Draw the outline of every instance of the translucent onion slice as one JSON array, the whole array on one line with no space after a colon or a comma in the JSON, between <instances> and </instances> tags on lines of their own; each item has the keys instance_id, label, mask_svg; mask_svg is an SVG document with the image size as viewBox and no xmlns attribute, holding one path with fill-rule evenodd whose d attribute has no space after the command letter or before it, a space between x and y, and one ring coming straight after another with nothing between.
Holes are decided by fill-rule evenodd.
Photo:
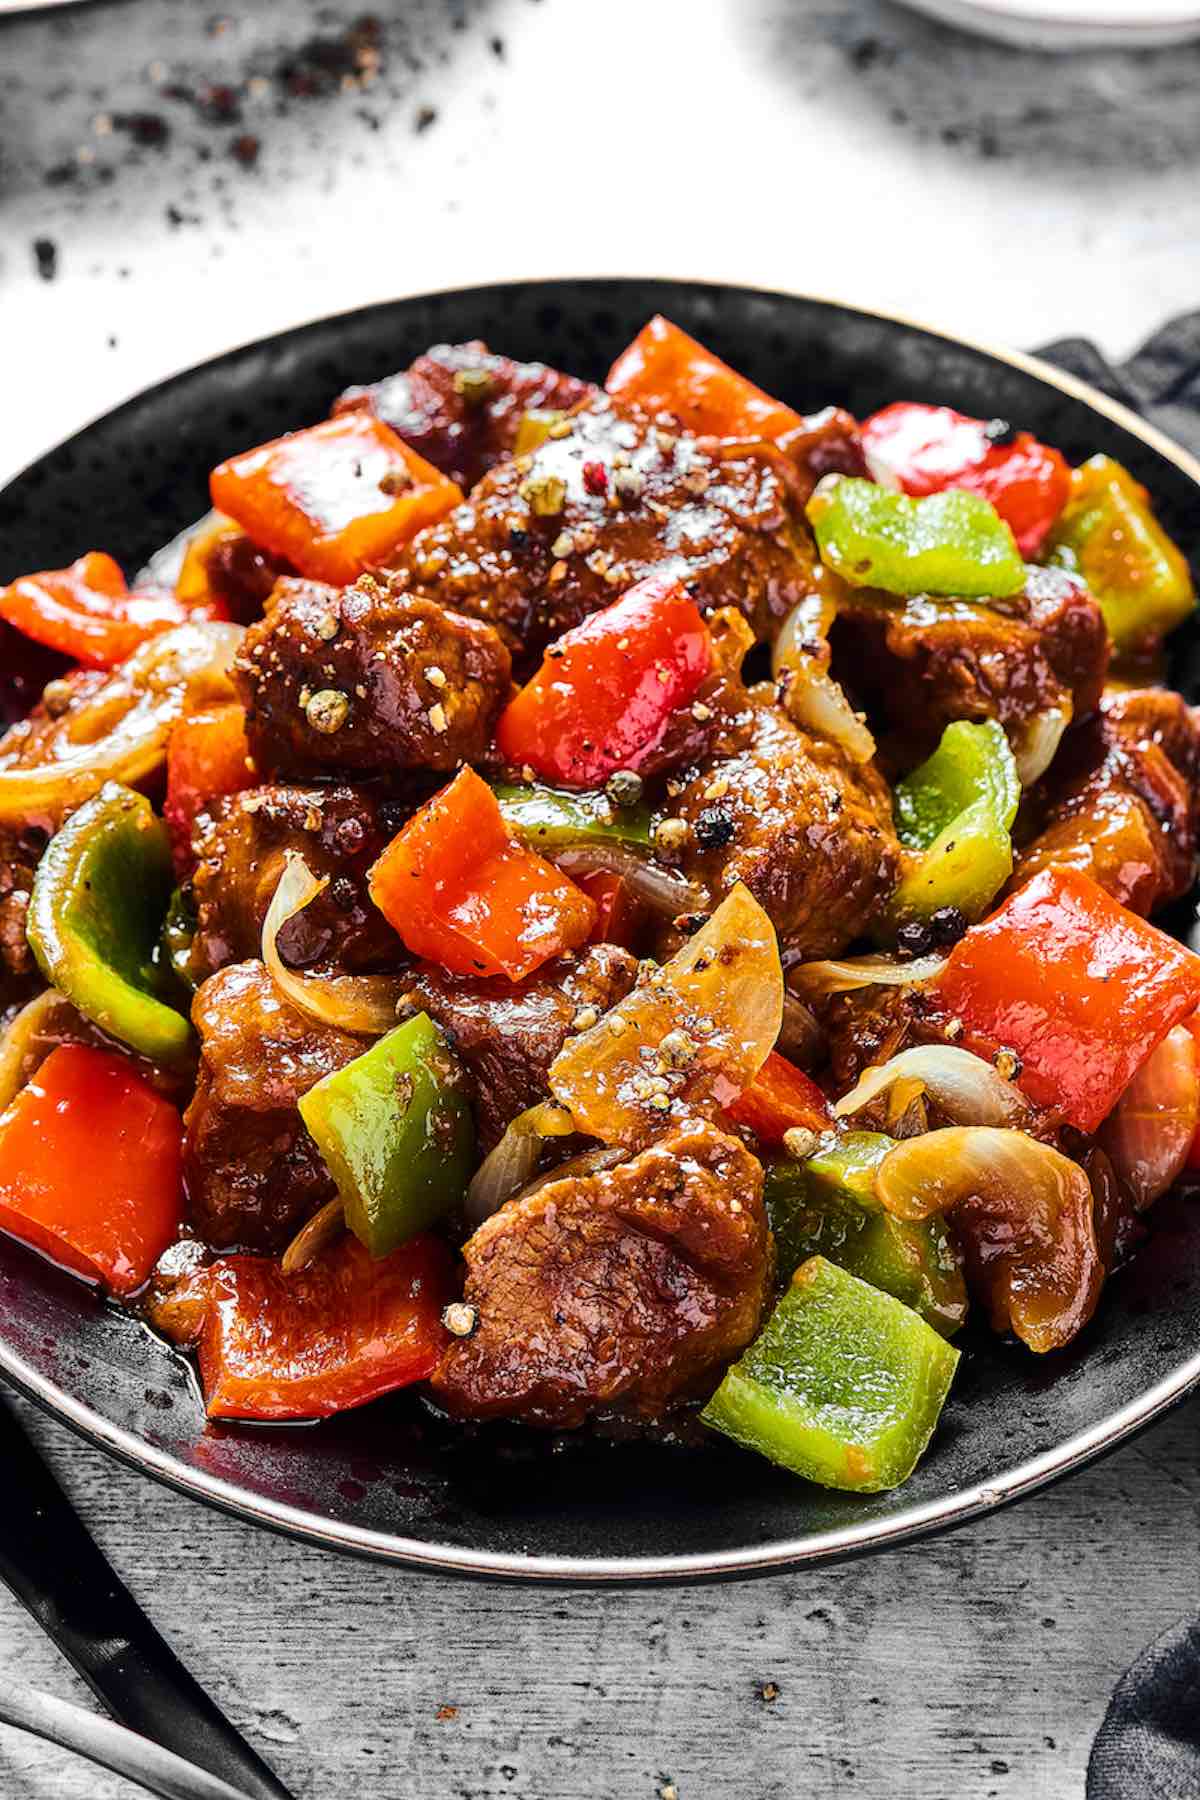
<instances>
[{"instance_id":1,"label":"translucent onion slice","mask_svg":"<svg viewBox=\"0 0 1200 1800\"><path fill-rule=\"evenodd\" d=\"M544 1101L530 1108L511 1121L502 1137L485 1159L468 1186L464 1207L466 1220L474 1229L528 1185L533 1176L547 1138L570 1135L575 1130L573 1118L564 1108Z\"/></svg>"},{"instance_id":2,"label":"translucent onion slice","mask_svg":"<svg viewBox=\"0 0 1200 1800\"><path fill-rule=\"evenodd\" d=\"M1038 714L1026 724L1017 742L1011 744L1021 787L1029 787L1043 775L1051 764L1072 716L1072 710L1069 704L1065 707L1052 707Z\"/></svg>"},{"instance_id":3,"label":"translucent onion slice","mask_svg":"<svg viewBox=\"0 0 1200 1800\"><path fill-rule=\"evenodd\" d=\"M284 1251L281 1260L282 1273L289 1275L303 1269L344 1233L346 1226L343 1203L340 1196L329 1201L301 1227Z\"/></svg>"},{"instance_id":4,"label":"translucent onion slice","mask_svg":"<svg viewBox=\"0 0 1200 1800\"><path fill-rule=\"evenodd\" d=\"M226 622L184 625L154 637L118 667L90 698L71 708L46 740L50 759L36 765L0 767L0 823L57 823L111 779L135 787L163 764L172 725L186 712L209 703L234 697L228 676L244 629Z\"/></svg>"},{"instance_id":5,"label":"translucent onion slice","mask_svg":"<svg viewBox=\"0 0 1200 1800\"><path fill-rule=\"evenodd\" d=\"M865 763L876 754L874 737L829 672L827 635L835 613L834 603L822 596L810 596L800 602L787 616L773 650L772 665L785 711L793 722L820 739L839 745L853 762Z\"/></svg>"},{"instance_id":6,"label":"translucent onion slice","mask_svg":"<svg viewBox=\"0 0 1200 1800\"><path fill-rule=\"evenodd\" d=\"M898 1083L916 1080L942 1113L959 1125L1016 1126L1027 1120L1032 1112L1031 1104L1013 1083L1003 1078L994 1066L970 1051L948 1045L929 1044L906 1049L883 1064L867 1069L853 1088L833 1105L834 1116L847 1117L861 1110Z\"/></svg>"},{"instance_id":7,"label":"translucent onion slice","mask_svg":"<svg viewBox=\"0 0 1200 1800\"><path fill-rule=\"evenodd\" d=\"M824 1038L816 1018L807 1005L785 989L783 1000L782 1021L777 1047L781 1053L803 1068L812 1067L819 1059L824 1047Z\"/></svg>"},{"instance_id":8,"label":"translucent onion slice","mask_svg":"<svg viewBox=\"0 0 1200 1800\"><path fill-rule=\"evenodd\" d=\"M56 988L47 988L26 1003L11 1020L0 1038L0 1113L6 1110L31 1077L48 1047L45 1042L46 1035L71 1019L78 1022L81 1033L87 1030L75 1009Z\"/></svg>"},{"instance_id":9,"label":"translucent onion slice","mask_svg":"<svg viewBox=\"0 0 1200 1800\"><path fill-rule=\"evenodd\" d=\"M1146 1209L1169 1189L1182 1173L1200 1121L1200 1061L1194 1036L1186 1026L1173 1027L1132 1080L1102 1128L1098 1140L1139 1211Z\"/></svg>"},{"instance_id":10,"label":"translucent onion slice","mask_svg":"<svg viewBox=\"0 0 1200 1800\"><path fill-rule=\"evenodd\" d=\"M555 850L542 850L549 860L569 875L608 872L622 877L633 893L655 912L668 918L708 910L709 898L705 890L678 873L654 863L619 845L598 842L593 844L575 844Z\"/></svg>"},{"instance_id":11,"label":"translucent onion slice","mask_svg":"<svg viewBox=\"0 0 1200 1800\"><path fill-rule=\"evenodd\" d=\"M300 854L290 851L263 924L261 957L281 994L299 1011L317 1021L354 1035L381 1036L397 1023L398 1009L408 992L411 978L400 976L326 976L302 974L285 966L277 950L277 937L284 924L302 910L326 888L329 877L315 878Z\"/></svg>"},{"instance_id":12,"label":"translucent onion slice","mask_svg":"<svg viewBox=\"0 0 1200 1800\"><path fill-rule=\"evenodd\" d=\"M779 1037L783 1005L783 979L776 936L768 916L741 883L674 957L643 980L593 1027L570 1040L549 1069L551 1093L571 1112L578 1130L607 1144L645 1145L687 1116L717 1117L752 1081Z\"/></svg>"},{"instance_id":13,"label":"translucent onion slice","mask_svg":"<svg viewBox=\"0 0 1200 1800\"><path fill-rule=\"evenodd\" d=\"M1105 1275L1095 1233L1092 1189L1084 1170L1054 1149L1015 1129L953 1126L902 1142L885 1157L876 1174L876 1195L887 1210L904 1220L917 1220L954 1210L954 1232L963 1250L969 1278L985 1294L994 1328L1012 1331L1037 1353L1060 1347L1072 1339L1093 1313Z\"/></svg>"},{"instance_id":14,"label":"translucent onion slice","mask_svg":"<svg viewBox=\"0 0 1200 1800\"><path fill-rule=\"evenodd\" d=\"M828 959L797 965L788 971L788 984L807 1000L876 985L893 986L916 985L936 978L944 969L947 959L936 954L904 961L880 953L851 959Z\"/></svg>"}]
</instances>

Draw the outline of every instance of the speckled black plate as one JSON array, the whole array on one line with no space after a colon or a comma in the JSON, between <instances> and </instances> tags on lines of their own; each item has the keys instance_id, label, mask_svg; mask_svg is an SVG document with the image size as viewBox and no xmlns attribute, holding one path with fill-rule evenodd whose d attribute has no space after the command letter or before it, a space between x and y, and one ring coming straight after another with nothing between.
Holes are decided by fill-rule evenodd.
<instances>
[{"instance_id":1,"label":"speckled black plate","mask_svg":"<svg viewBox=\"0 0 1200 1800\"><path fill-rule=\"evenodd\" d=\"M141 1328L9 1240L0 1239L0 1372L59 1417L136 1467L237 1514L326 1545L448 1571L571 1581L679 1579L767 1570L874 1549L963 1521L1027 1492L1101 1454L1179 1400L1200 1381L1200 1209L1177 1195L1155 1210L1153 1236L1132 1267L1109 1286L1093 1324L1068 1351L1039 1359L982 1333L968 1337L956 1386L929 1454L902 1491L867 1498L824 1493L731 1448L684 1452L642 1445L549 1442L518 1433L473 1439L435 1423L409 1394L310 1429L206 1427L188 1367ZM662 310L780 397L805 410L836 401L861 414L897 396L949 402L970 413L1011 418L1080 459L1102 448L1121 459L1154 493L1168 528L1200 561L1200 465L1092 390L1031 359L997 354L909 324L817 300L717 286L647 281L578 280L484 287L401 300L307 326L234 352L163 384L96 422L18 477L0 497L0 577L65 562L100 544L131 568L207 508L206 472L225 455L322 416L341 387L384 375L433 342L483 336L496 348L598 378L650 313ZM1200 648L1186 633L1176 652L1175 679L1194 700L1200 695Z\"/></svg>"}]
</instances>

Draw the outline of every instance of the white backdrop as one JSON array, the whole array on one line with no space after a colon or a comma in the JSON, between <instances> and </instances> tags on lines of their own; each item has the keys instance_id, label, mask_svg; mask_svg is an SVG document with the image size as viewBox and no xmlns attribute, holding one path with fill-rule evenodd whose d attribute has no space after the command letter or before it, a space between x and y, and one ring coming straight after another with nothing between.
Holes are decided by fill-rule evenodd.
<instances>
[{"instance_id":1,"label":"white backdrop","mask_svg":"<svg viewBox=\"0 0 1200 1800\"><path fill-rule=\"evenodd\" d=\"M1200 49L1051 59L983 45L878 0L605 0L472 0L382 5L378 59L322 97L294 96L286 71L324 25L312 0L245 5L214 34L210 8L188 0L109 0L109 4L0 21L0 479L93 414L171 370L296 320L412 289L527 273L599 272L697 274L811 290L917 315L968 334L1023 345L1079 330L1121 354L1168 314L1200 303ZM53 281L38 274L33 241L50 239L58 263ZM246 168L230 148L239 135L258 138L258 162ZM227 84L240 117L226 120L229 96L205 97L204 83Z\"/></svg>"}]
</instances>

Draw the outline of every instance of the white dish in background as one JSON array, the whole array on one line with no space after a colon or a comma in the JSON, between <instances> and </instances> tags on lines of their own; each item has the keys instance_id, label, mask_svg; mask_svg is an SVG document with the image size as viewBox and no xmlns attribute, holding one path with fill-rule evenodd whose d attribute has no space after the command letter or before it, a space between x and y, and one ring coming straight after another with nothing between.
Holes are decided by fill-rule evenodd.
<instances>
[{"instance_id":1,"label":"white dish in background","mask_svg":"<svg viewBox=\"0 0 1200 1800\"><path fill-rule=\"evenodd\" d=\"M1200 36L1200 0L905 0L906 4L945 23L1027 49L1066 51L1090 48L1130 49L1178 44Z\"/></svg>"}]
</instances>

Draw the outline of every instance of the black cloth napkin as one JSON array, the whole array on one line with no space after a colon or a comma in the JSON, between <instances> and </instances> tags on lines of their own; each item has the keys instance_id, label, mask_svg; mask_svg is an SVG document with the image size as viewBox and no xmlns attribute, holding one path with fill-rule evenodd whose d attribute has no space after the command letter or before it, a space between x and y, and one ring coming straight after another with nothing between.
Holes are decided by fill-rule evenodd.
<instances>
[{"instance_id":1,"label":"black cloth napkin","mask_svg":"<svg viewBox=\"0 0 1200 1800\"><path fill-rule=\"evenodd\" d=\"M1161 430L1192 451L1200 453L1200 310L1179 316L1161 328L1127 362L1114 366L1088 339L1064 338L1044 347L1036 353L1095 386L1110 397L1143 414Z\"/></svg>"},{"instance_id":2,"label":"black cloth napkin","mask_svg":"<svg viewBox=\"0 0 1200 1800\"><path fill-rule=\"evenodd\" d=\"M1085 1800L1200 1800L1200 1619L1183 1619L1149 1646L1119 1681L1091 1752ZM1043 348L1039 354L1149 418L1160 429L1193 451L1200 452L1200 310L1168 322L1126 363L1114 366L1086 339L1063 339Z\"/></svg>"}]
</instances>

